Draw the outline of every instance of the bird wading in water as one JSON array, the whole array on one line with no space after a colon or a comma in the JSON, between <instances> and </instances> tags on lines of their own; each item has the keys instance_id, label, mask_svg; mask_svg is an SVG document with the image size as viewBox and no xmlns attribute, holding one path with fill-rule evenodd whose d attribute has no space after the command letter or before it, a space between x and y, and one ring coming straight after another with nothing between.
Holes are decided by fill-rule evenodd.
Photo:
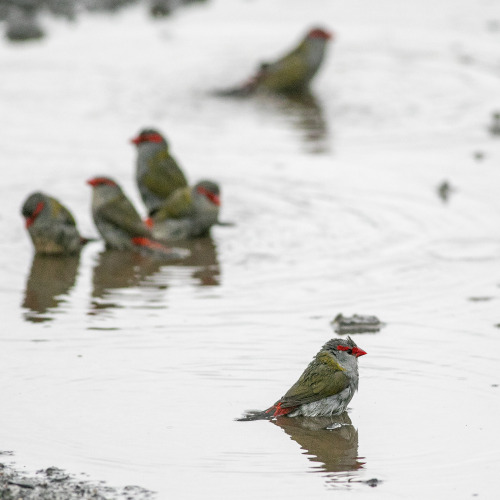
<instances>
[{"instance_id":1,"label":"bird wading in water","mask_svg":"<svg viewBox=\"0 0 500 500\"><path fill-rule=\"evenodd\" d=\"M155 129L143 129L131 142L136 145L137 149L136 174L136 181L142 199L147 209L149 216L152 216L168 198L172 194L179 188L187 187L188 183L184 174L174 158L170 153L168 144L165 138Z\"/></svg>"},{"instance_id":2,"label":"bird wading in water","mask_svg":"<svg viewBox=\"0 0 500 500\"><path fill-rule=\"evenodd\" d=\"M119 250L132 250L162 258L181 258L179 254L158 242L152 239L151 230L147 227L130 201L125 195L119 185L113 180L107 177L95 177L86 182L93 188L92 203L92 213L94 222L107 247Z\"/></svg>"},{"instance_id":3,"label":"bird wading in water","mask_svg":"<svg viewBox=\"0 0 500 500\"><path fill-rule=\"evenodd\" d=\"M154 238L162 240L173 240L194 238L208 235L211 227L218 222L220 203L220 189L217 183L209 180L202 180L193 186L177 189L150 219L151 230Z\"/></svg>"},{"instance_id":4,"label":"bird wading in water","mask_svg":"<svg viewBox=\"0 0 500 500\"><path fill-rule=\"evenodd\" d=\"M251 94L258 90L262 90L281 93L306 93L310 83L318 71L324 59L328 41L334 36L328 30L317 27L310 30L300 43L290 52L273 62L261 64L257 73L241 86L216 93L220 95L246 95Z\"/></svg>"},{"instance_id":5,"label":"bird wading in water","mask_svg":"<svg viewBox=\"0 0 500 500\"><path fill-rule=\"evenodd\" d=\"M358 388L358 357L363 356L367 353L358 347L351 338L348 337L344 339L338 338L329 340L316 355L299 378L286 393L267 410L256 412L249 412L240 420L250 420L285 416L290 417L318 417L338 415L345 411L355 392Z\"/></svg>"},{"instance_id":6,"label":"bird wading in water","mask_svg":"<svg viewBox=\"0 0 500 500\"><path fill-rule=\"evenodd\" d=\"M25 220L25 224L34 246L36 253L51 255L66 255L78 253L84 244L91 240L80 235L74 218L69 210L56 199L41 192L35 192L28 196L22 207L21 212Z\"/></svg>"}]
</instances>

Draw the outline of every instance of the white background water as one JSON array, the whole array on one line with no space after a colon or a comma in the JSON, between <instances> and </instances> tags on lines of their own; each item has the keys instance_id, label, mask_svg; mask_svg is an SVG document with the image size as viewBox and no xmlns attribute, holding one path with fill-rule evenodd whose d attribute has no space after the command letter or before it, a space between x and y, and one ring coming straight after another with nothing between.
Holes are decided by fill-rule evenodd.
<instances>
[{"instance_id":1,"label":"white background water","mask_svg":"<svg viewBox=\"0 0 500 500\"><path fill-rule=\"evenodd\" d=\"M135 484L158 491L160 498L453 498L495 498L500 457L500 329L500 138L488 134L491 113L500 108L500 5L494 0L365 0L263 1L216 0L180 10L164 21L151 20L143 5L114 14L82 14L75 23L43 18L48 36L40 42L15 45L0 41L0 79L2 188L0 286L2 314L0 450L13 450L16 464L34 470L53 465L116 485ZM101 173L114 177L144 214L134 181L135 150L127 141L146 125L162 129L191 181L208 176L223 187L223 218L237 225L215 228L211 242L198 242L188 263L161 267L134 257L105 254L101 243L91 243L77 259L51 263L36 261L19 210L28 193L42 189L71 208L84 235L94 235L87 178ZM338 314L375 314L387 324L379 333L352 336L369 355L360 358L360 389L349 406L354 432L346 442L334 431L303 433L264 422L235 422L246 409L267 407L286 391L325 341L335 336L329 321ZM308 106L278 98L229 100L212 97L209 91L243 82L261 60L281 55L319 22L337 33L323 68L313 85L314 104ZM446 179L454 188L447 203L439 198L436 187ZM372 478L383 481L375 489L362 482Z\"/></svg>"}]
</instances>

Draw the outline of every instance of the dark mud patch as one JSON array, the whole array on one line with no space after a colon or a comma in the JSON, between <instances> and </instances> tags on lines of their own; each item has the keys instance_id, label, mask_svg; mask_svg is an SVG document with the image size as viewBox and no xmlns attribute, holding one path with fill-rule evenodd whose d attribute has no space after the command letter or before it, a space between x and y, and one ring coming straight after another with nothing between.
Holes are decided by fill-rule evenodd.
<instances>
[{"instance_id":1,"label":"dark mud patch","mask_svg":"<svg viewBox=\"0 0 500 500\"><path fill-rule=\"evenodd\" d=\"M122 488L116 488L108 486L103 482L95 482L80 480L63 470L55 467L51 467L38 471L31 476L18 471L13 466L0 463L0 500L7 500L98 500L152 500L156 497L155 493L138 486L126 486Z\"/></svg>"},{"instance_id":2,"label":"dark mud patch","mask_svg":"<svg viewBox=\"0 0 500 500\"><path fill-rule=\"evenodd\" d=\"M361 315L355 314L352 316L345 316L340 312L330 323L334 331L339 334L368 333L378 332L385 324L379 320L376 316L368 315Z\"/></svg>"}]
</instances>

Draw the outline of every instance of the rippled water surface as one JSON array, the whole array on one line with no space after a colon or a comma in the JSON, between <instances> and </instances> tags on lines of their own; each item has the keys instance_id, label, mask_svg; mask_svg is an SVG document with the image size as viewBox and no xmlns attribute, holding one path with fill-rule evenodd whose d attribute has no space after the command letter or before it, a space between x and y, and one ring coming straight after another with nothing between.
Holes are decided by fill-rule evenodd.
<instances>
[{"instance_id":1,"label":"rippled water surface","mask_svg":"<svg viewBox=\"0 0 500 500\"><path fill-rule=\"evenodd\" d=\"M112 14L85 14L72 23L44 17L48 37L34 44L13 45L0 41L2 128L0 151L3 166L1 286L2 321L0 393L3 405L0 429L0 450L14 450L14 462L31 470L53 465L117 485L136 484L159 492L159 498L473 498L495 498L500 457L500 196L500 138L488 134L491 113L500 108L500 9L490 0L355 1L299 0L254 1L214 0L180 9L166 20L150 20L143 5ZM71 208L84 235L95 236L86 179L99 173L115 177L144 214L134 181L135 151L127 141L147 124L162 129L191 181L210 176L222 184L222 219L235 225L215 228L211 237L190 243L191 257L180 264L164 266L143 257L106 251L100 242L90 243L77 258L34 257L19 210L28 193L43 189ZM329 322L338 314L376 314L386 325L377 333L352 335L368 355L360 359L360 388L337 429L325 430L325 422L293 420L235 422L246 409L267 407L286 392L324 342L335 335ZM318 21L333 29L337 36L309 97L299 100L271 97L227 100L211 96L211 90L242 82L261 60L282 54ZM438 189L445 180L452 188L446 198Z\"/></svg>"}]
</instances>

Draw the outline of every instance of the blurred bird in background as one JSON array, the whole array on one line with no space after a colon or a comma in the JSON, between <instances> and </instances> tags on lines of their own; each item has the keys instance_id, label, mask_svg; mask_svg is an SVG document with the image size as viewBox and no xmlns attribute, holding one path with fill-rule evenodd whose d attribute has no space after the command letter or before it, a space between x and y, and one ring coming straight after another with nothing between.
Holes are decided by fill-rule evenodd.
<instances>
[{"instance_id":1,"label":"blurred bird in background","mask_svg":"<svg viewBox=\"0 0 500 500\"><path fill-rule=\"evenodd\" d=\"M176 161L170 153L168 144L165 138L156 129L143 129L131 142L137 146L136 177L137 185L142 199L151 217L177 188L188 187L187 179Z\"/></svg>"},{"instance_id":2,"label":"blurred bird in background","mask_svg":"<svg viewBox=\"0 0 500 500\"><path fill-rule=\"evenodd\" d=\"M57 200L41 192L35 192L28 196L22 207L21 212L25 220L26 227L34 245L36 253L54 255L74 254L80 251L83 245L87 243L90 239L81 237L77 228L75 220L70 211Z\"/></svg>"},{"instance_id":3,"label":"blurred bird in background","mask_svg":"<svg viewBox=\"0 0 500 500\"><path fill-rule=\"evenodd\" d=\"M257 73L241 86L227 90L218 91L215 95L228 96L245 96L260 90L282 93L302 93L307 92L311 81L318 71L323 61L328 41L333 37L332 33L320 27L315 27L308 32L298 46L284 56L273 62L261 64Z\"/></svg>"},{"instance_id":4,"label":"blurred bird in background","mask_svg":"<svg viewBox=\"0 0 500 500\"><path fill-rule=\"evenodd\" d=\"M119 250L133 250L167 259L175 259L182 258L181 254L153 240L150 229L147 227L130 201L125 195L120 186L113 180L107 177L95 177L86 182L93 188L92 203L92 213L94 222L99 232L105 241L107 247Z\"/></svg>"},{"instance_id":5,"label":"blurred bird in background","mask_svg":"<svg viewBox=\"0 0 500 500\"><path fill-rule=\"evenodd\" d=\"M152 234L156 239L169 240L188 239L207 235L211 227L218 222L220 203L220 189L217 183L209 180L203 180L192 186L177 189L150 219Z\"/></svg>"}]
</instances>

